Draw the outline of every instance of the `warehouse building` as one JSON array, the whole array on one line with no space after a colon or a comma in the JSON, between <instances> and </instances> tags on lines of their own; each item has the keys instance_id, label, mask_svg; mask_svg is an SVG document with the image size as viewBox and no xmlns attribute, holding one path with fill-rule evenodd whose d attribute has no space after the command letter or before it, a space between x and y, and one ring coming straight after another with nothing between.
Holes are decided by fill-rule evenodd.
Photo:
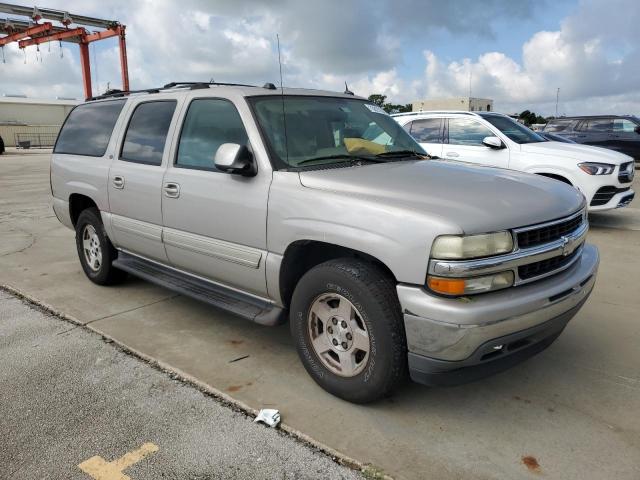
<instances>
[{"instance_id":1,"label":"warehouse building","mask_svg":"<svg viewBox=\"0 0 640 480\"><path fill-rule=\"evenodd\" d=\"M453 97L451 98L440 98L419 100L412 103L412 111L454 110L471 111L493 111L493 100L491 99L468 97Z\"/></svg>"},{"instance_id":2,"label":"warehouse building","mask_svg":"<svg viewBox=\"0 0 640 480\"><path fill-rule=\"evenodd\" d=\"M3 139L6 146L21 146L25 148L29 147L52 146L59 130L66 117L72 108L80 102L74 99L58 99L52 100L31 98L16 96L1 96L0 101L0 135Z\"/></svg>"}]
</instances>

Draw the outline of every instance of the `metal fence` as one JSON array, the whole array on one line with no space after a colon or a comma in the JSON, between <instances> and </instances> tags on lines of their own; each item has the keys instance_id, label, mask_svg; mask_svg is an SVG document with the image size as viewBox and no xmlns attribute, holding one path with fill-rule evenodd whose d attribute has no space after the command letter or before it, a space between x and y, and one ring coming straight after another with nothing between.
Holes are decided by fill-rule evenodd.
<instances>
[{"instance_id":1,"label":"metal fence","mask_svg":"<svg viewBox=\"0 0 640 480\"><path fill-rule=\"evenodd\" d=\"M57 137L57 133L15 133L15 143L16 147L25 149L32 148L50 148L54 146Z\"/></svg>"}]
</instances>

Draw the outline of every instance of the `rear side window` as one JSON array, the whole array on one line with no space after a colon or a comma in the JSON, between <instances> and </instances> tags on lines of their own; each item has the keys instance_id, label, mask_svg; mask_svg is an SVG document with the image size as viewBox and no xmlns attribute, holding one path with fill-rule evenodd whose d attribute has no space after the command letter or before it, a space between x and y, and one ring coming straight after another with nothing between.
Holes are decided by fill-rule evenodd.
<instances>
[{"instance_id":1,"label":"rear side window","mask_svg":"<svg viewBox=\"0 0 640 480\"><path fill-rule=\"evenodd\" d=\"M410 133L418 142L427 143L442 143L440 133L442 120L437 118L431 119L413 120Z\"/></svg>"},{"instance_id":2,"label":"rear side window","mask_svg":"<svg viewBox=\"0 0 640 480\"><path fill-rule=\"evenodd\" d=\"M152 165L161 165L167 134L176 106L176 101L156 101L142 103L138 105L131 116L123 144L120 159L127 161Z\"/></svg>"},{"instance_id":3,"label":"rear side window","mask_svg":"<svg viewBox=\"0 0 640 480\"><path fill-rule=\"evenodd\" d=\"M573 122L573 120L552 120L545 126L544 131L547 132L558 132L563 131L569 127Z\"/></svg>"},{"instance_id":4,"label":"rear side window","mask_svg":"<svg viewBox=\"0 0 640 480\"><path fill-rule=\"evenodd\" d=\"M191 102L183 124L176 161L176 166L181 167L217 171L214 162L214 157L217 150L223 143L234 143L242 145L247 145L248 137L240 116L236 108L230 101L221 99L196 99Z\"/></svg>"},{"instance_id":5,"label":"rear side window","mask_svg":"<svg viewBox=\"0 0 640 480\"><path fill-rule=\"evenodd\" d=\"M53 153L72 154L97 157L101 157L105 154L113 129L126 100L116 100L103 102L83 104L72 110L65 122L60 132Z\"/></svg>"}]
</instances>

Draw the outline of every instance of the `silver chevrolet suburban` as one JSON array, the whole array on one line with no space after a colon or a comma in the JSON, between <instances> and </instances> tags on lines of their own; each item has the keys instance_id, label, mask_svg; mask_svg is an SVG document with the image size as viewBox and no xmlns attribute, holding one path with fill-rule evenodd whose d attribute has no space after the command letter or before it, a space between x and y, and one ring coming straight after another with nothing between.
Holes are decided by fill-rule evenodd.
<instances>
[{"instance_id":1,"label":"silver chevrolet suburban","mask_svg":"<svg viewBox=\"0 0 640 480\"><path fill-rule=\"evenodd\" d=\"M381 108L353 94L226 84L173 83L161 88L138 92L118 92L93 99L74 108L62 126L51 160L51 183L55 213L62 223L75 230L79 259L88 279L102 286L119 282L129 273L263 325L275 325L288 321L302 363L314 380L327 391L351 402L368 402L390 393L409 374L413 380L429 385L447 385L473 380L509 367L548 347L582 306L594 286L599 259L596 247L584 243L588 228L584 197L577 190L554 180L513 171L445 162L431 157Z\"/></svg>"}]
</instances>

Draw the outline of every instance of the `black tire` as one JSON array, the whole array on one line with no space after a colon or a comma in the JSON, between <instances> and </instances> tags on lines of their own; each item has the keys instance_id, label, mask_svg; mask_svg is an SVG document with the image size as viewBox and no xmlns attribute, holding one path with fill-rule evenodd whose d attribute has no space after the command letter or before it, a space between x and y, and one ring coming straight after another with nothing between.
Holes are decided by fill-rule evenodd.
<instances>
[{"instance_id":1,"label":"black tire","mask_svg":"<svg viewBox=\"0 0 640 480\"><path fill-rule=\"evenodd\" d=\"M117 256L117 251L113 246L108 237L105 230L98 210L94 208L88 208L81 212L76 223L76 243L78 255L84 272L89 279L93 282L100 285L112 285L122 282L127 276L126 272L113 267L112 262ZM83 241L83 237L85 230L88 226L92 227L96 234L101 252L101 261L98 268L94 269L90 265L84 250Z\"/></svg>"},{"instance_id":2,"label":"black tire","mask_svg":"<svg viewBox=\"0 0 640 480\"><path fill-rule=\"evenodd\" d=\"M325 262L313 268L303 276L296 287L291 301L290 316L291 332L303 365L312 378L323 388L334 395L353 403L368 403L388 395L406 378L407 366L407 350L403 319L394 281L382 269L371 263L352 258L342 258ZM365 325L370 341L369 353L362 371L351 377L341 376L331 371L312 347L310 329L310 311L314 302L326 294L336 294L349 300Z\"/></svg>"}]
</instances>

